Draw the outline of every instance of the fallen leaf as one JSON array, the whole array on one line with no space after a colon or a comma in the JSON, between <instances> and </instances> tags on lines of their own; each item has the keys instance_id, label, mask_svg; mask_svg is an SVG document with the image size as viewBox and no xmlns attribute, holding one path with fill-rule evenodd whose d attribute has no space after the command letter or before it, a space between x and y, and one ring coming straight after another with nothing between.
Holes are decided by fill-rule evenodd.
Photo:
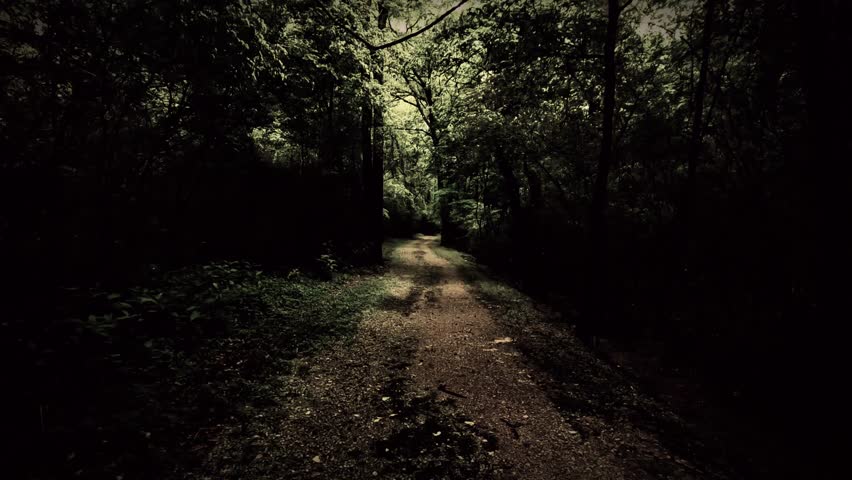
<instances>
[{"instance_id":1,"label":"fallen leaf","mask_svg":"<svg viewBox=\"0 0 852 480\"><path fill-rule=\"evenodd\" d=\"M385 396L380 399L385 402L386 402L390 400L391 398L392 397Z\"/></svg>"},{"instance_id":2,"label":"fallen leaf","mask_svg":"<svg viewBox=\"0 0 852 480\"><path fill-rule=\"evenodd\" d=\"M471 421L466 421L464 422L466 425L473 426L475 425L475 422Z\"/></svg>"},{"instance_id":3,"label":"fallen leaf","mask_svg":"<svg viewBox=\"0 0 852 480\"><path fill-rule=\"evenodd\" d=\"M312 457L312 461L315 463L321 463L321 457L319 455Z\"/></svg>"}]
</instances>

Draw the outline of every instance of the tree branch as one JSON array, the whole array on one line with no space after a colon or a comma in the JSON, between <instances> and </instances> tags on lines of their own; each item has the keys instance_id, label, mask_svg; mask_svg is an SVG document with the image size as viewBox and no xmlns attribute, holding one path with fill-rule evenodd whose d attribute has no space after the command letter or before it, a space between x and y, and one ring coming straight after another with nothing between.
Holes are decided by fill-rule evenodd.
<instances>
[{"instance_id":1,"label":"tree branch","mask_svg":"<svg viewBox=\"0 0 852 480\"><path fill-rule=\"evenodd\" d=\"M384 128L390 130L394 130L409 131L418 132L428 136L430 136L430 134L427 130L420 128L408 128L402 127L386 126L382 128Z\"/></svg>"},{"instance_id":2,"label":"tree branch","mask_svg":"<svg viewBox=\"0 0 852 480\"><path fill-rule=\"evenodd\" d=\"M460 2L450 9L422 28L408 35L382 45L372 47L371 50L375 51L391 47L398 44L406 41L432 28L464 4L470 0L461 0Z\"/></svg>"},{"instance_id":3,"label":"tree branch","mask_svg":"<svg viewBox=\"0 0 852 480\"><path fill-rule=\"evenodd\" d=\"M457 4L448 10L423 27L416 31L387 43L379 45L374 45L350 28L338 21L323 7L321 7L335 22L340 27L370 50L374 52L380 50L395 46L423 33L436 25L470 0L462 0Z\"/></svg>"},{"instance_id":4,"label":"tree branch","mask_svg":"<svg viewBox=\"0 0 852 480\"><path fill-rule=\"evenodd\" d=\"M400 95L392 94L393 98L395 99L403 102L414 107L418 107L419 108L415 103Z\"/></svg>"}]
</instances>

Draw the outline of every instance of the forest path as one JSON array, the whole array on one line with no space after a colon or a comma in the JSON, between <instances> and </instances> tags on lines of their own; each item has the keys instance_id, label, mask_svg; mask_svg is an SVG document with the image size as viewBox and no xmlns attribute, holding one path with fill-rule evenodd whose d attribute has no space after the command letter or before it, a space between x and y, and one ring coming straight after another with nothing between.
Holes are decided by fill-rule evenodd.
<instances>
[{"instance_id":1,"label":"forest path","mask_svg":"<svg viewBox=\"0 0 852 480\"><path fill-rule=\"evenodd\" d=\"M405 243L398 248L392 269L420 280L418 286L423 288L423 299L408 320L418 330L420 342L410 371L416 387L424 392L435 391L439 399L455 400L456 408L477 425L494 435L492 442L496 441L495 460L497 468L520 478L563 478L578 474L576 456L580 450L581 436L561 415L545 393L534 381L507 331L499 326L488 310L476 298L457 266L436 254L437 238L423 236L417 240ZM605 464L596 464L596 471L584 471L583 478L619 478L620 469Z\"/></svg>"},{"instance_id":2,"label":"forest path","mask_svg":"<svg viewBox=\"0 0 852 480\"><path fill-rule=\"evenodd\" d=\"M387 295L381 306L363 318L353 338L339 341L296 366L279 396L287 400L255 419L265 432L247 452L258 466L234 470L230 476L267 478L271 470L276 478L342 478L435 479L442 478L577 479L722 478L712 469L698 467L689 442L679 435L678 420L585 349L567 328L553 324L529 299L505 285L468 270L458 252L440 247L435 237L422 237L388 243Z\"/></svg>"}]
</instances>

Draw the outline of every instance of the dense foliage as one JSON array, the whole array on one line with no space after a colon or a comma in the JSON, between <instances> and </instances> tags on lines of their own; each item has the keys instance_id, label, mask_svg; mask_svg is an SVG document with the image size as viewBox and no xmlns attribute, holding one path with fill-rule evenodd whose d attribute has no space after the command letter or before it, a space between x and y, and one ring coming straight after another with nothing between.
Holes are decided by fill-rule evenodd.
<instances>
[{"instance_id":1,"label":"dense foliage","mask_svg":"<svg viewBox=\"0 0 852 480\"><path fill-rule=\"evenodd\" d=\"M761 402L786 390L789 371L806 372L796 379L813 388L817 383L790 353L804 341L815 350L828 325L827 300L836 294L833 263L846 238L834 232L848 213L840 211L851 149L841 116L852 108L844 78L832 70L848 51L850 35L840 24L850 6L831 0L608 0L604 2L515 1L331 0L5 0L0 11L0 263L11 287L4 289L3 326L16 346L8 351L51 359L57 316L68 314L75 338L125 341L129 333L114 333L142 310L155 310L139 337L194 341L208 334L193 321L208 313L162 292L163 271L216 260L241 260L332 277L341 262L380 262L382 237L441 232L443 243L469 252L557 307L591 340L601 336L655 344L670 361L697 368L720 382L726 394ZM80 300L68 291L89 293L90 304L69 313L55 307ZM166 311L174 313L167 335L156 332ZM804 392L779 405L779 412L807 396ZM808 353L806 366L821 364L823 356ZM246 270L245 264L218 263L216 268ZM44 345L31 341L48 331Z\"/></svg>"},{"instance_id":2,"label":"dense foliage","mask_svg":"<svg viewBox=\"0 0 852 480\"><path fill-rule=\"evenodd\" d=\"M304 2L220 1L198 5L194 2L102 1L19 1L5 2L2 14L2 134L2 234L4 260L18 274L34 279L43 273L75 282L83 272L95 279L125 277L149 264L171 264L222 255L293 261L314 256L322 242L363 238L359 228L363 193L359 144L362 99L375 95L370 77L371 58L328 19L333 15L349 18L358 12L321 10Z\"/></svg>"}]
</instances>

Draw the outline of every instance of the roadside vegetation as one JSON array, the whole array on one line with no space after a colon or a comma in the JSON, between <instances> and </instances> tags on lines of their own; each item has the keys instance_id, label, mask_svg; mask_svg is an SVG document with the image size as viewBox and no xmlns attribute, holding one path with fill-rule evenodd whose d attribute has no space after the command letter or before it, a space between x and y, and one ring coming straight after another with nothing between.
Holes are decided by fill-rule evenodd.
<instances>
[{"instance_id":1,"label":"roadside vegetation","mask_svg":"<svg viewBox=\"0 0 852 480\"><path fill-rule=\"evenodd\" d=\"M22 408L12 431L37 433L19 439L20 451L39 456L43 477L72 472L83 478L122 478L130 471L149 479L181 465L184 469L200 460L192 447L202 445L226 424L240 424L258 408L281 401L278 390L283 377L297 373L300 363L329 342L350 336L363 314L380 303L386 283L379 270L354 270L323 279L305 275L296 270L285 273L264 270L247 262L215 262L163 274L147 284L116 291L95 288L68 289L53 320L38 332L28 331L32 323L3 324L4 337L17 339L17 351L5 352L38 366L35 374L21 379L23 388L18 393ZM41 434L49 430L54 441L48 445L40 444ZM25 342L26 338L40 338L39 344Z\"/></svg>"}]
</instances>

